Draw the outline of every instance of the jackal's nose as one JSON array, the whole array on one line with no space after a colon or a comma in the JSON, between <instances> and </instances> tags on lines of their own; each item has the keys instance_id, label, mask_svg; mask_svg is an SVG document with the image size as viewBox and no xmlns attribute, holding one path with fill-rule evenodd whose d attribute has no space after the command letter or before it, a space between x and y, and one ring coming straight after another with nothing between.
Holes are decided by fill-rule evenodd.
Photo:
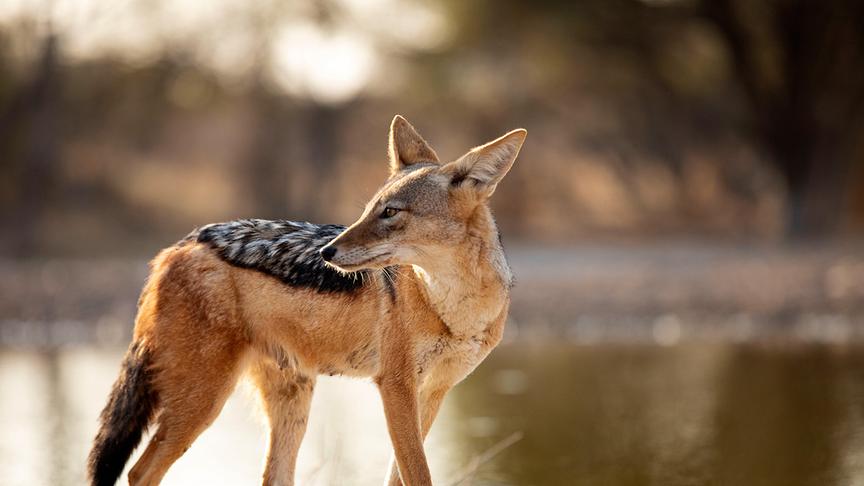
<instances>
[{"instance_id":1,"label":"jackal's nose","mask_svg":"<svg viewBox=\"0 0 864 486\"><path fill-rule=\"evenodd\" d=\"M326 246L320 250L320 252L322 259L328 262L331 261L337 252L336 248L332 246Z\"/></svg>"}]
</instances>

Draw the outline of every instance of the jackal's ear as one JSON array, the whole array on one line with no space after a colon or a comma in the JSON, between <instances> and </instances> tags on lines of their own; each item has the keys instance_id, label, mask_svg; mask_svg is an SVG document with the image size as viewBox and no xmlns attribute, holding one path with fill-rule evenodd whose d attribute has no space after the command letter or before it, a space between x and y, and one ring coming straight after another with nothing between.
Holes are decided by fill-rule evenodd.
<instances>
[{"instance_id":1,"label":"jackal's ear","mask_svg":"<svg viewBox=\"0 0 864 486\"><path fill-rule=\"evenodd\" d=\"M475 188L485 197L491 196L498 184L508 172L513 164L527 135L527 131L523 129L516 129L497 139L473 149L463 156L445 167L446 171L451 177L451 186L458 187L469 185Z\"/></svg>"},{"instance_id":2,"label":"jackal's ear","mask_svg":"<svg viewBox=\"0 0 864 486\"><path fill-rule=\"evenodd\" d=\"M439 163L438 157L435 152L407 120L400 115L396 115L391 124L389 136L389 156L392 175L408 166L423 162Z\"/></svg>"}]
</instances>

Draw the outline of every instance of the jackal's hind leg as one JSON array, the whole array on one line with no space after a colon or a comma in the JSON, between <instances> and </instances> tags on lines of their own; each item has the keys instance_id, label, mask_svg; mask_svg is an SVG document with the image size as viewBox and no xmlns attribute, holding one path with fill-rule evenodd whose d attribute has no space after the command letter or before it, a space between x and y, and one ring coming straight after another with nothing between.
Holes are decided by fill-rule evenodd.
<instances>
[{"instance_id":1,"label":"jackal's hind leg","mask_svg":"<svg viewBox=\"0 0 864 486\"><path fill-rule=\"evenodd\" d=\"M251 367L251 375L260 392L264 410L268 418L270 427L270 440L266 465L263 480L264 486L290 486L294 484L295 469L298 451L306 428L308 415L315 384L315 377L306 375L294 369L281 370L271 358L263 357Z\"/></svg>"},{"instance_id":2,"label":"jackal's hind leg","mask_svg":"<svg viewBox=\"0 0 864 486\"><path fill-rule=\"evenodd\" d=\"M161 409L156 422L157 428L145 451L129 473L129 485L134 486L145 486L158 485L169 468L190 446L195 439L215 420L235 386L242 367L244 351L242 346L232 344L223 346L212 346L188 354L189 363L182 366L165 367L159 371L157 383Z\"/></svg>"}]
</instances>

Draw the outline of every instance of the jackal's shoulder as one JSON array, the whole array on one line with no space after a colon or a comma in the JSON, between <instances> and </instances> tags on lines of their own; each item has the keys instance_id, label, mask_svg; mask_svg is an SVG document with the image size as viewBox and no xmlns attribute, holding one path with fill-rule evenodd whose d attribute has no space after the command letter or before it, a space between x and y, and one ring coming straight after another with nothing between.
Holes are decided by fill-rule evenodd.
<instances>
[{"instance_id":1,"label":"jackal's shoulder","mask_svg":"<svg viewBox=\"0 0 864 486\"><path fill-rule=\"evenodd\" d=\"M332 224L321 225L309 223L280 220L244 219L208 225L195 230L186 237L183 242L197 242L211 247L221 259L234 266L256 270L277 278L288 285L315 289L324 292L349 292L361 288L368 279L368 271L349 273L341 272L325 264L319 253L320 249L341 233L346 227Z\"/></svg>"}]
</instances>

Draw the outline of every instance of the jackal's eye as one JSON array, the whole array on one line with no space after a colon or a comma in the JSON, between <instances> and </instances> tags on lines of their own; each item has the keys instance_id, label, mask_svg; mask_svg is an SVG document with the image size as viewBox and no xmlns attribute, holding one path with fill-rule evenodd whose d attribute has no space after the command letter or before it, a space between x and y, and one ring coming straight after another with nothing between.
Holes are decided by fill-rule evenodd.
<instances>
[{"instance_id":1,"label":"jackal's eye","mask_svg":"<svg viewBox=\"0 0 864 486\"><path fill-rule=\"evenodd\" d=\"M400 209L390 207L386 207L382 212L380 215L380 218L385 219L390 218L396 215L400 210Z\"/></svg>"}]
</instances>

